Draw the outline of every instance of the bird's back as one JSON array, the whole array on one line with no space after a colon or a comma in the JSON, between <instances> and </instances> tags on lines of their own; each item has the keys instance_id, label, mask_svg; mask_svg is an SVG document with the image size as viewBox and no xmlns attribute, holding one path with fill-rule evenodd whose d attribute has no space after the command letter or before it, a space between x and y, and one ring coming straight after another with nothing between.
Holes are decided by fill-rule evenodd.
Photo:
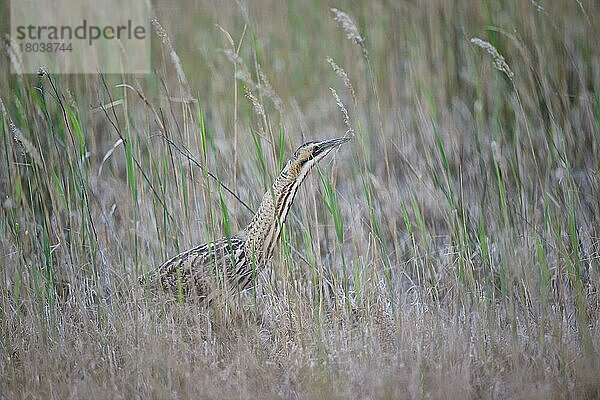
<instances>
[{"instance_id":1,"label":"bird's back","mask_svg":"<svg viewBox=\"0 0 600 400\"><path fill-rule=\"evenodd\" d=\"M228 292L231 287L242 290L248 286L252 279L253 269L251 259L246 255L245 238L241 235L237 235L230 238L223 238L214 242L200 245L190 249L171 258L154 271L142 278L145 284L154 290L160 289L185 298L195 297L202 299L213 296L217 293Z\"/></svg>"}]
</instances>

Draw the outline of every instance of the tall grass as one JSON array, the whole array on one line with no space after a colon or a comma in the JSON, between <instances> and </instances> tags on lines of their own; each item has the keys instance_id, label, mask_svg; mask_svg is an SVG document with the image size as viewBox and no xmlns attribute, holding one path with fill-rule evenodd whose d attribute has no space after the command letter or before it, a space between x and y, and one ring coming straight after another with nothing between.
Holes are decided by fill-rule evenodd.
<instances>
[{"instance_id":1,"label":"tall grass","mask_svg":"<svg viewBox=\"0 0 600 400\"><path fill-rule=\"evenodd\" d=\"M599 230L600 48L597 43L600 8L595 2L523 2L462 1L336 3L334 10L321 1L280 3L216 3L190 0L177 5L154 3L153 73L145 77L108 75L65 76L50 70L38 75L5 75L0 82L0 261L0 398L129 398L599 398ZM304 141L345 135L354 137L307 179L283 228L281 244L268 268L256 271L256 288L205 308L197 304L154 297L138 284L138 277L178 252L244 228L288 156ZM5 42L0 70L16 62Z\"/></svg>"}]
</instances>

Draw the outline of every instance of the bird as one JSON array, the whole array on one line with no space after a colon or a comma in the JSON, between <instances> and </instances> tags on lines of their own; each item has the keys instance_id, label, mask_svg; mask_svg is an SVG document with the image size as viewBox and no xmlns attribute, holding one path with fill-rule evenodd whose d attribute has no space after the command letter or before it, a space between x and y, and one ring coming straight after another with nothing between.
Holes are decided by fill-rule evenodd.
<instances>
[{"instance_id":1,"label":"bird","mask_svg":"<svg viewBox=\"0 0 600 400\"><path fill-rule=\"evenodd\" d=\"M253 286L256 275L268 263L279 240L282 228L299 188L313 167L342 144L350 140L349 135L338 138L307 142L298 147L275 180L271 187L263 196L259 207L248 225L239 232L212 242L199 245L174 256L155 269L140 278L140 282L156 292L170 293L181 299L194 298L210 301L221 294L241 292Z\"/></svg>"}]
</instances>

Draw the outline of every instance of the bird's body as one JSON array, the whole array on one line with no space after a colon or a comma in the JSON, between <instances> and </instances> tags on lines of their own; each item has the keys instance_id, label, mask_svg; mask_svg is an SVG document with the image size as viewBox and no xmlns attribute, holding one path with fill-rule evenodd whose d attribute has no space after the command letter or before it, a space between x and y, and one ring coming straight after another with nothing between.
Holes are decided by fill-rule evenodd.
<instances>
[{"instance_id":1,"label":"bird's body","mask_svg":"<svg viewBox=\"0 0 600 400\"><path fill-rule=\"evenodd\" d=\"M156 270L150 278L151 287L155 289L159 288L171 293L183 296L187 298L192 297L203 298L212 293L235 286L242 288L247 287L252 277L252 270L245 253L245 241L236 236L229 238L222 238L214 242L202 244L177 255L167 261Z\"/></svg>"},{"instance_id":2,"label":"bird's body","mask_svg":"<svg viewBox=\"0 0 600 400\"><path fill-rule=\"evenodd\" d=\"M159 289L184 297L212 298L215 293L226 293L232 291L239 291L249 287L257 271L265 265L271 257L280 236L281 229L299 187L314 165L335 148L350 138L343 138L306 143L298 148L274 182L271 188L263 197L260 207L247 227L231 237L194 247L168 260L157 269L141 279L152 288Z\"/></svg>"}]
</instances>

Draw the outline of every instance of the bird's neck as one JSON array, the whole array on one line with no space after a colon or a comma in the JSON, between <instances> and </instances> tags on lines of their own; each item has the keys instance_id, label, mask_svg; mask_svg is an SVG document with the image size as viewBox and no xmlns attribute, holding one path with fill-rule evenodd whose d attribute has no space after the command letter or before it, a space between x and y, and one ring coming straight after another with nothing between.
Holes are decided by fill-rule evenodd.
<instances>
[{"instance_id":1,"label":"bird's neck","mask_svg":"<svg viewBox=\"0 0 600 400\"><path fill-rule=\"evenodd\" d=\"M270 190L265 193L259 208L252 220L246 229L247 237L247 249L250 253L257 264L263 264L271 258L274 248L278 241L281 233L282 226L293 202L298 189L305 177L308 171L298 171L301 173L294 173L293 169L285 168L276 179Z\"/></svg>"}]
</instances>

